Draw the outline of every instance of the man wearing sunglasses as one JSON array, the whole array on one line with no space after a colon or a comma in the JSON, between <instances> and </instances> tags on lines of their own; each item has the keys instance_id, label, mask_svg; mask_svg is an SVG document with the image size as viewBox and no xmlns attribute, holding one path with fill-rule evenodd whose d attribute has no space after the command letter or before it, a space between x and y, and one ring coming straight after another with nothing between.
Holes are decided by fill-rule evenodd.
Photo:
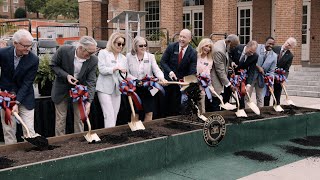
<instances>
[{"instance_id":1,"label":"man wearing sunglasses","mask_svg":"<svg viewBox=\"0 0 320 180\"><path fill-rule=\"evenodd\" d=\"M13 40L14 42L13 46L4 47L0 49L0 67L1 69L0 86L1 91L7 91L16 94L16 100L15 104L12 108L12 112L17 112L28 127L31 137L36 135L34 128L34 114L35 100L33 86L33 82L35 78L38 68L39 62L39 58L34 54L30 51L33 44L33 38L31 34L27 30L21 29L16 32L13 36ZM12 144L17 142L16 135L16 124L11 115L11 123L5 123L5 111L1 109L1 120L3 129L5 144Z\"/></svg>"},{"instance_id":2,"label":"man wearing sunglasses","mask_svg":"<svg viewBox=\"0 0 320 180\"><path fill-rule=\"evenodd\" d=\"M88 87L89 101L85 104L86 114L88 115L90 111L91 102L93 101L94 97L96 82L96 74L97 68L98 58L94 55L97 49L97 42L91 37L87 36L83 36L79 41L76 46L72 46L68 45L60 47L54 55L50 65L56 76L52 89L51 97L55 105L56 121L56 127L55 132L56 136L64 135L65 133L66 126L67 106L70 99L69 94L69 90L73 87L78 84L84 85ZM74 133L83 132L83 124L80 119L80 115L77 103L73 103L74 117Z\"/></svg>"}]
</instances>

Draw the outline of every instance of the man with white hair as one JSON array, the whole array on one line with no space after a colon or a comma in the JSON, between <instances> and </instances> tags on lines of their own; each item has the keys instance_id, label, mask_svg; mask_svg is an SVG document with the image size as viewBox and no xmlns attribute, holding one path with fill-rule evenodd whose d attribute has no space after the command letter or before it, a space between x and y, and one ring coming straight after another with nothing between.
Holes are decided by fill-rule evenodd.
<instances>
[{"instance_id":1,"label":"man with white hair","mask_svg":"<svg viewBox=\"0 0 320 180\"><path fill-rule=\"evenodd\" d=\"M1 91L7 91L16 95L16 100L15 104L12 108L12 112L17 112L28 127L31 137L36 135L34 128L34 114L35 100L33 86L33 82L35 78L38 68L39 62L39 58L34 54L30 51L33 44L33 38L29 31L23 29L19 29L13 36L13 46L3 47L5 48L0 48L0 65L1 69L0 86ZM10 116L10 114L6 114L4 110L1 110L1 119L4 136L5 144L12 144L17 142L16 135L16 124L11 115L11 124L4 121L6 117ZM23 129L25 134L25 129Z\"/></svg>"},{"instance_id":2,"label":"man with white hair","mask_svg":"<svg viewBox=\"0 0 320 180\"><path fill-rule=\"evenodd\" d=\"M171 43L164 52L160 63L164 73L165 79L169 81L177 81L181 79L185 76L196 74L197 55L196 51L189 44L191 41L192 36L191 31L187 29L183 29L179 35L179 42ZM165 86L166 95L166 99L167 115L177 115L178 113L181 101L181 96L180 87L177 85L171 85L166 87Z\"/></svg>"},{"instance_id":3,"label":"man with white hair","mask_svg":"<svg viewBox=\"0 0 320 180\"><path fill-rule=\"evenodd\" d=\"M274 47L273 50L278 56L277 61L277 68L281 68L286 71L285 75L287 79L288 78L289 72L289 70L292 64L293 58L294 57L291 51L290 50L296 46L297 42L295 38L291 37L289 37L282 46ZM280 100L282 91L282 87L280 83L275 82L274 85L274 94L278 105L280 104ZM264 101L265 101L264 105L267 106L269 105L270 101L270 96L265 96Z\"/></svg>"},{"instance_id":4,"label":"man with white hair","mask_svg":"<svg viewBox=\"0 0 320 180\"><path fill-rule=\"evenodd\" d=\"M58 136L65 134L66 126L67 106L70 99L69 94L69 90L74 87L78 82L82 85L86 85L88 89L89 99L85 106L87 116L90 111L90 107L92 102L94 98L96 82L96 75L98 59L95 54L97 50L97 43L92 37L86 36L81 37L81 38L76 46L63 46L59 48L53 57L50 65L56 76L52 89L51 97L55 105L56 122L55 135ZM75 133L84 131L84 125L80 119L80 115L79 108L77 103L73 103L74 117L74 131Z\"/></svg>"}]
</instances>

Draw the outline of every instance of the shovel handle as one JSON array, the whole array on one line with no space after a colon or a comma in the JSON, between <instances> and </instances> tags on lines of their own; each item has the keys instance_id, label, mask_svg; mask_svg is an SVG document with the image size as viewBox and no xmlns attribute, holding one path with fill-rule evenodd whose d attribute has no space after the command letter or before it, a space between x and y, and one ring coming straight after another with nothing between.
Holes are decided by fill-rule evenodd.
<instances>
[{"instance_id":1,"label":"shovel handle","mask_svg":"<svg viewBox=\"0 0 320 180\"><path fill-rule=\"evenodd\" d=\"M220 101L221 104L224 105L224 103L222 99L214 89L213 87L209 86L209 88L211 92L212 93L216 96L217 96Z\"/></svg>"},{"instance_id":2,"label":"shovel handle","mask_svg":"<svg viewBox=\"0 0 320 180\"><path fill-rule=\"evenodd\" d=\"M167 85L174 84L175 84L183 86L189 85L191 83L183 82L173 81L169 81L166 83L159 82L159 84L163 85L164 84L169 84Z\"/></svg>"},{"instance_id":3,"label":"shovel handle","mask_svg":"<svg viewBox=\"0 0 320 180\"><path fill-rule=\"evenodd\" d=\"M22 125L25 129L27 133L28 138L31 137L30 134L29 130L27 126L22 119L18 114L17 112L13 112L13 114L15 117Z\"/></svg>"},{"instance_id":4,"label":"shovel handle","mask_svg":"<svg viewBox=\"0 0 320 180\"><path fill-rule=\"evenodd\" d=\"M128 98L131 109L133 117L135 117L135 112L133 102L131 96L128 96Z\"/></svg>"},{"instance_id":5,"label":"shovel handle","mask_svg":"<svg viewBox=\"0 0 320 180\"><path fill-rule=\"evenodd\" d=\"M234 94L237 104L237 109L239 112L240 106L238 94L235 90Z\"/></svg>"},{"instance_id":6,"label":"shovel handle","mask_svg":"<svg viewBox=\"0 0 320 180\"><path fill-rule=\"evenodd\" d=\"M281 85L284 90L286 97L286 99L289 99L287 91L285 86L282 82Z\"/></svg>"},{"instance_id":7,"label":"shovel handle","mask_svg":"<svg viewBox=\"0 0 320 180\"><path fill-rule=\"evenodd\" d=\"M272 90L271 86L268 86L270 92L274 100L274 104L277 105L277 101L274 94L273 89Z\"/></svg>"},{"instance_id":8,"label":"shovel handle","mask_svg":"<svg viewBox=\"0 0 320 180\"><path fill-rule=\"evenodd\" d=\"M88 131L91 135L91 125L89 117L87 117L86 122L88 126Z\"/></svg>"}]
</instances>

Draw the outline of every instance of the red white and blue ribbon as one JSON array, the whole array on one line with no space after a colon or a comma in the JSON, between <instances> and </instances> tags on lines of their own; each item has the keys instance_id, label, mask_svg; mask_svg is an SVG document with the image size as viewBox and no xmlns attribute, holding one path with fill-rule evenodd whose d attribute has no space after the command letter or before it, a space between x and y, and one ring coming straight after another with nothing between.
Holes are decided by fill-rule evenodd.
<instances>
[{"instance_id":1,"label":"red white and blue ribbon","mask_svg":"<svg viewBox=\"0 0 320 180\"><path fill-rule=\"evenodd\" d=\"M130 79L131 78L126 78L122 80L119 85L120 87L120 91L121 93L131 97L135 105L138 110L143 110L141 100L139 97L135 92L136 88L136 83L135 81Z\"/></svg>"},{"instance_id":2,"label":"red white and blue ribbon","mask_svg":"<svg viewBox=\"0 0 320 180\"><path fill-rule=\"evenodd\" d=\"M239 75L233 74L235 73L231 74L231 75L229 80L232 86L236 87L237 89L237 90L239 97L241 97L245 96L246 92L242 92L244 91L242 90L241 89L241 84L245 84L242 86L245 86L246 79L247 75L246 70L241 69L237 72L241 73ZM245 91L245 87L244 90Z\"/></svg>"},{"instance_id":3,"label":"red white and blue ribbon","mask_svg":"<svg viewBox=\"0 0 320 180\"><path fill-rule=\"evenodd\" d=\"M274 78L276 83L282 83L287 81L286 76L285 77L286 72L285 70L281 68L277 68L275 71L275 75Z\"/></svg>"},{"instance_id":4,"label":"red white and blue ribbon","mask_svg":"<svg viewBox=\"0 0 320 180\"><path fill-rule=\"evenodd\" d=\"M273 83L274 85L273 81L273 77L274 79L273 75L272 75L268 73L266 74L265 74L264 78L264 82L267 87L273 87ZM268 93L270 93L269 88L267 88L266 95L267 96L271 95Z\"/></svg>"},{"instance_id":5,"label":"red white and blue ribbon","mask_svg":"<svg viewBox=\"0 0 320 180\"><path fill-rule=\"evenodd\" d=\"M13 106L16 104L16 95L14 94L9 93L6 91L0 91L0 104L3 109L4 109L5 113L5 122L7 125L12 124L11 119L11 115Z\"/></svg>"},{"instance_id":6,"label":"red white and blue ribbon","mask_svg":"<svg viewBox=\"0 0 320 180\"><path fill-rule=\"evenodd\" d=\"M206 73L201 73L201 74L197 76L198 81L199 81L201 86L204 90L208 98L208 101L209 99L211 103L212 101L212 95L210 90L209 87L211 84L211 80L210 75L204 74Z\"/></svg>"},{"instance_id":7,"label":"red white and blue ribbon","mask_svg":"<svg viewBox=\"0 0 320 180\"><path fill-rule=\"evenodd\" d=\"M150 89L155 88L159 90L160 90L160 92L164 95L165 95L165 91L163 87L158 83L158 78L154 78L156 77L146 75L142 80L141 78L142 84L142 86L146 88L148 88L148 90L152 90Z\"/></svg>"},{"instance_id":8,"label":"red white and blue ribbon","mask_svg":"<svg viewBox=\"0 0 320 180\"><path fill-rule=\"evenodd\" d=\"M87 102L89 97L88 90L87 91L87 86L81 85L77 85L69 91L70 97L71 97L73 102L78 102L78 106L80 113L80 118L83 123L85 122L87 118L87 114L85 112L85 102Z\"/></svg>"}]
</instances>

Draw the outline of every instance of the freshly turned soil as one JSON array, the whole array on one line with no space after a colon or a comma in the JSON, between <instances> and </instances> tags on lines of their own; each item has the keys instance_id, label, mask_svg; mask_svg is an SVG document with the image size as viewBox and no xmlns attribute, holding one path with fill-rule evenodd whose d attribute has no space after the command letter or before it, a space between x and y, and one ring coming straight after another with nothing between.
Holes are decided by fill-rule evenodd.
<instances>
[{"instance_id":1,"label":"freshly turned soil","mask_svg":"<svg viewBox=\"0 0 320 180\"><path fill-rule=\"evenodd\" d=\"M301 138L291 139L290 141L295 143L298 144L305 146L311 146L316 147L320 146L320 136L306 136L308 137Z\"/></svg>"},{"instance_id":2,"label":"freshly turned soil","mask_svg":"<svg viewBox=\"0 0 320 180\"><path fill-rule=\"evenodd\" d=\"M23 149L7 152L2 152L0 155L0 169L36 162L71 155L77 154L119 145L141 141L143 140L172 135L203 128L203 126L197 118L194 123L190 123L173 121L168 120L155 122L146 126L146 130L141 130L133 132L129 129L120 132L116 132L105 134L98 134L102 142L94 143L88 143L84 137L73 138L65 141L52 144L46 148L39 148L35 147L27 149ZM246 109L247 118L237 118L234 112L230 111L225 111L209 113L204 114L208 116L211 114L221 114L227 123L241 123L244 121L275 117L284 115L288 116L296 114L319 111L314 109L296 107L294 106L281 106L286 111L282 112L276 112L271 108L262 108L259 116L255 114L250 110ZM263 156L258 152L254 154L260 157L264 157L264 159L257 159L260 161L268 161L273 160L273 157ZM176 120L185 120L190 118L183 118L176 118ZM293 151L298 149L290 150Z\"/></svg>"},{"instance_id":3,"label":"freshly turned soil","mask_svg":"<svg viewBox=\"0 0 320 180\"><path fill-rule=\"evenodd\" d=\"M287 152L285 153L288 153L296 155L300 157L320 157L320 149L312 149L302 148L294 146L285 145L281 145L279 146Z\"/></svg>"},{"instance_id":4,"label":"freshly turned soil","mask_svg":"<svg viewBox=\"0 0 320 180\"><path fill-rule=\"evenodd\" d=\"M248 158L252 160L256 160L260 162L272 161L276 161L278 159L274 157L273 156L262 152L252 151L237 151L239 152L235 152L234 155L238 156L242 156L246 158Z\"/></svg>"}]
</instances>

